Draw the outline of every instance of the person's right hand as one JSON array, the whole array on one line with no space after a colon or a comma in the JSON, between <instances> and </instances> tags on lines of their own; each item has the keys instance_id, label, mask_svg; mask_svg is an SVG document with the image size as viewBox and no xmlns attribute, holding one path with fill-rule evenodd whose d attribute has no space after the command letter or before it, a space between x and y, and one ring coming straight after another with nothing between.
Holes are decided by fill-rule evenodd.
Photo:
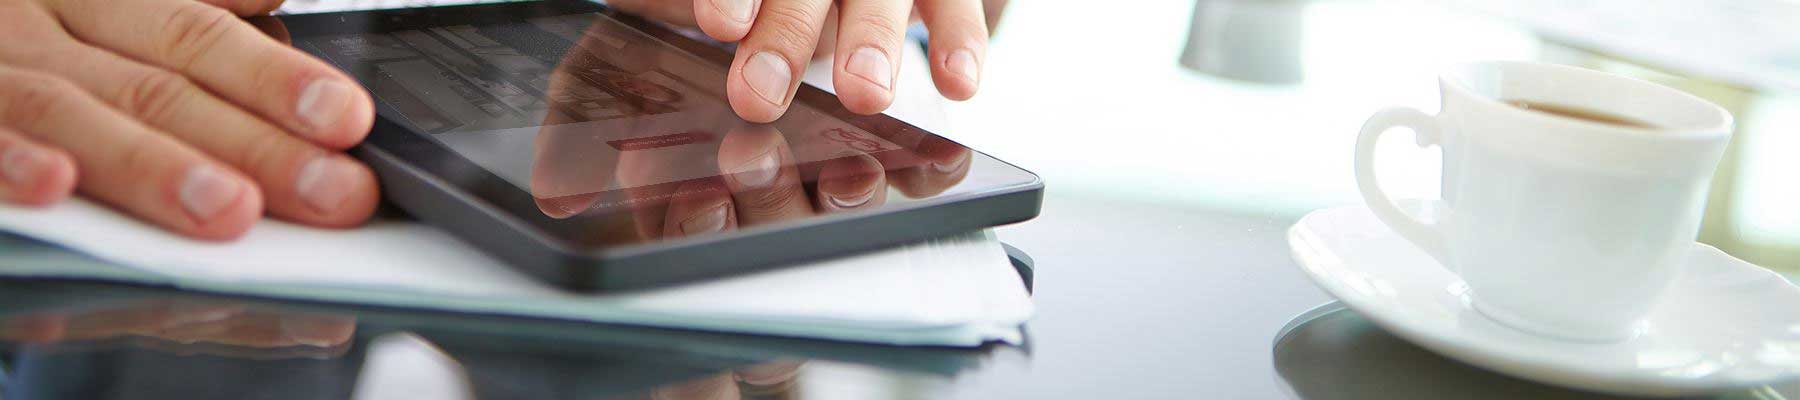
<instances>
[{"instance_id":1,"label":"person's right hand","mask_svg":"<svg viewBox=\"0 0 1800 400\"><path fill-rule=\"evenodd\" d=\"M683 114L646 115L616 119L588 120L577 106L554 106L534 139L530 190L544 215L562 220L598 208L623 206L629 208L639 239L650 240L701 235L803 218L812 215L875 208L887 203L890 185L909 198L933 197L962 181L970 171L972 151L943 138L914 130L890 130L880 134L880 142L830 117L811 116L784 124L755 124L741 120L719 99L697 92L682 94L678 90L668 97L683 101L658 106L679 108ZM650 81L637 82L621 67L656 71L658 53L633 46L618 48L603 45L596 38L608 36L603 25L595 25L557 65L549 80L549 99L593 97L607 88L661 88L650 92L672 91ZM690 143L639 149L621 143L630 139L679 140L685 134ZM602 193L617 187L623 198L603 199ZM624 62L642 62L648 65L623 67Z\"/></svg>"},{"instance_id":2,"label":"person's right hand","mask_svg":"<svg viewBox=\"0 0 1800 400\"><path fill-rule=\"evenodd\" d=\"M267 36L238 16L268 14L281 0L0 0L0 116L0 199L17 204L42 205L56 202L75 191L183 235L206 239L229 239L244 233L265 212L298 222L333 228L365 221L377 204L377 187L371 170L340 152L365 137L374 118L372 101L356 82L330 66Z\"/></svg>"}]
</instances>

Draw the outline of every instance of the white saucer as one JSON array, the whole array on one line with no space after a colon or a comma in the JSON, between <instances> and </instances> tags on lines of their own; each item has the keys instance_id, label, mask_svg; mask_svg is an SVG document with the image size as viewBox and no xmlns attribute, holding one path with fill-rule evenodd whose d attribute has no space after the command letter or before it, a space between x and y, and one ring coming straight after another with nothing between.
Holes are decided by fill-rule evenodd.
<instances>
[{"instance_id":1,"label":"white saucer","mask_svg":"<svg viewBox=\"0 0 1800 400\"><path fill-rule=\"evenodd\" d=\"M1385 227L1363 206L1324 209L1308 214L1289 230L1288 237L1293 256L1315 283L1356 311L1392 333L1442 355L1497 372L1546 383L1617 394L1663 396L1707 394L1759 386L1800 377L1800 290L1781 276L1697 242L1684 273L1650 314L1646 329L1635 338L1619 343L1589 343L1565 341L1513 329L1489 320L1466 303L1467 286L1431 258Z\"/></svg>"}]
</instances>

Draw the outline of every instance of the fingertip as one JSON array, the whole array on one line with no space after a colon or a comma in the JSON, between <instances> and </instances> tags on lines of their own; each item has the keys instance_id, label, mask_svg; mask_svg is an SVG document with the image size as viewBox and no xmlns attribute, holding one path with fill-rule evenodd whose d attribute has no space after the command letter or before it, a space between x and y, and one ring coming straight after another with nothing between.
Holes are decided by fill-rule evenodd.
<instances>
[{"instance_id":1,"label":"fingertip","mask_svg":"<svg viewBox=\"0 0 1800 400\"><path fill-rule=\"evenodd\" d=\"M724 42L736 42L742 40L749 32L757 10L758 0L694 0L694 12L696 23L704 33L716 40Z\"/></svg>"},{"instance_id":2,"label":"fingertip","mask_svg":"<svg viewBox=\"0 0 1800 400\"><path fill-rule=\"evenodd\" d=\"M866 83L858 82L847 85L839 84L839 99L846 109L858 114L869 115L880 113L889 108L894 100L893 94L883 88L875 87Z\"/></svg>"},{"instance_id":3,"label":"fingertip","mask_svg":"<svg viewBox=\"0 0 1800 400\"><path fill-rule=\"evenodd\" d=\"M765 100L751 90L741 78L735 78L728 84L727 91L728 102L735 113L745 121L756 123L767 123L775 121L785 112L786 106L773 104Z\"/></svg>"},{"instance_id":4,"label":"fingertip","mask_svg":"<svg viewBox=\"0 0 1800 400\"><path fill-rule=\"evenodd\" d=\"M960 84L950 84L948 85L940 84L938 88L943 96L948 99L955 101L966 101L971 99L975 96L977 89L976 85L972 83L964 83Z\"/></svg>"},{"instance_id":5,"label":"fingertip","mask_svg":"<svg viewBox=\"0 0 1800 400\"><path fill-rule=\"evenodd\" d=\"M947 98L958 101L968 100L975 95L979 86L982 67L981 59L975 50L968 48L963 48L946 52L934 57L937 61L933 63L933 80L940 93Z\"/></svg>"},{"instance_id":6,"label":"fingertip","mask_svg":"<svg viewBox=\"0 0 1800 400\"><path fill-rule=\"evenodd\" d=\"M857 154L852 156L841 157L823 162L816 186L818 209L826 211L839 211L878 206L886 202L886 186L885 174L879 161L868 154Z\"/></svg>"},{"instance_id":7,"label":"fingertip","mask_svg":"<svg viewBox=\"0 0 1800 400\"><path fill-rule=\"evenodd\" d=\"M51 150L54 155L54 164L41 180L37 189L42 195L40 204L49 204L59 202L72 195L77 182L78 170L72 156L60 150Z\"/></svg>"},{"instance_id":8,"label":"fingertip","mask_svg":"<svg viewBox=\"0 0 1800 400\"><path fill-rule=\"evenodd\" d=\"M295 112L301 120L297 129L301 136L321 146L332 149L346 149L362 141L372 128L375 113L372 98L361 86L348 78L337 74L326 74L312 79L301 85L295 101Z\"/></svg>"},{"instance_id":9,"label":"fingertip","mask_svg":"<svg viewBox=\"0 0 1800 400\"><path fill-rule=\"evenodd\" d=\"M549 217L556 219L564 219L578 215L598 200L598 194L592 193L587 193L550 198L535 198L534 202L542 213Z\"/></svg>"},{"instance_id":10,"label":"fingertip","mask_svg":"<svg viewBox=\"0 0 1800 400\"><path fill-rule=\"evenodd\" d=\"M49 205L62 201L72 194L77 180L76 165L68 154L58 149L32 146L41 159L29 160L36 165L19 166L17 152L10 152L5 158L8 165L1 167L17 176L8 176L11 186L9 200L16 204L35 207ZM31 171L18 171L26 167Z\"/></svg>"},{"instance_id":11,"label":"fingertip","mask_svg":"<svg viewBox=\"0 0 1800 400\"><path fill-rule=\"evenodd\" d=\"M978 89L978 83L971 79L965 78L948 72L940 71L937 73L933 74L935 86L943 97L955 101L965 101L974 97Z\"/></svg>"},{"instance_id":12,"label":"fingertip","mask_svg":"<svg viewBox=\"0 0 1800 400\"><path fill-rule=\"evenodd\" d=\"M716 179L702 179L682 184L670 200L665 225L662 231L666 237L682 237L735 230L737 225L735 208L728 189Z\"/></svg>"},{"instance_id":13,"label":"fingertip","mask_svg":"<svg viewBox=\"0 0 1800 400\"><path fill-rule=\"evenodd\" d=\"M228 241L243 237L262 216L264 208L264 201L261 190L252 182L242 177L237 177L244 188L237 199L209 218L202 220L196 220L185 229L188 236L198 239L212 241Z\"/></svg>"},{"instance_id":14,"label":"fingertip","mask_svg":"<svg viewBox=\"0 0 1800 400\"><path fill-rule=\"evenodd\" d=\"M377 178L367 166L356 162L347 162L337 167L341 169L335 176L332 183L348 188L343 195L329 200L334 204L325 209L314 204L315 209L320 211L317 215L306 222L312 225L327 228L346 228L360 225L372 216L379 204L380 190Z\"/></svg>"}]
</instances>

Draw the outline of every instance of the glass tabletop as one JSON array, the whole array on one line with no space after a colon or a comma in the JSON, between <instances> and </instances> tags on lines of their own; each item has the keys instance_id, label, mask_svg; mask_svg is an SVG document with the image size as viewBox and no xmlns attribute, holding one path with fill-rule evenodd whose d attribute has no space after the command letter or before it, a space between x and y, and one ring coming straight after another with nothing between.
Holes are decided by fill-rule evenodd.
<instances>
[{"instance_id":1,"label":"glass tabletop","mask_svg":"<svg viewBox=\"0 0 1800 400\"><path fill-rule=\"evenodd\" d=\"M1385 333L1351 311L1315 308L1330 301L1289 260L1284 231L1301 215L1316 208L1357 203L1350 164L1352 133L1370 113L1384 106L1435 107L1434 72L1450 64L1485 59L1539 60L1578 65L1660 81L1725 105L1739 118L1737 136L1716 178L1701 240L1790 277L1800 273L1800 191L1791 174L1800 170L1800 94L1793 89L1747 88L1690 71L1662 70L1606 52L1545 39L1526 27L1440 2L1352 0L1154 0L1109 7L1036 1L1010 3L988 55L981 96L949 107L954 139L1042 174L1050 187L1041 218L999 229L999 237L1036 259L1036 309L1023 346L991 345L976 349L914 348L255 299L83 282L3 281L0 289L0 399L75 398L1183 398L1281 399L1600 398L1604 396L1510 378L1443 358ZM1435 197L1437 156L1394 140L1381 145L1390 162L1379 167L1390 191L1418 197ZM1718 395L1754 399L1800 397L1800 381ZM1183 62L1185 50L1197 39L1199 59ZM1233 52L1260 56L1238 62Z\"/></svg>"}]
</instances>

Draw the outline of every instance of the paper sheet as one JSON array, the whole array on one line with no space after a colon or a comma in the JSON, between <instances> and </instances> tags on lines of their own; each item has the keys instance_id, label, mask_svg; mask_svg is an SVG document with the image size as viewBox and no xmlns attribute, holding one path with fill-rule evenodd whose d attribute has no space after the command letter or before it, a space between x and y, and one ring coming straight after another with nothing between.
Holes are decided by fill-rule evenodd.
<instances>
[{"instance_id":1,"label":"paper sheet","mask_svg":"<svg viewBox=\"0 0 1800 400\"><path fill-rule=\"evenodd\" d=\"M71 277L174 285L197 290L326 301L520 315L590 321L885 343L974 346L989 340L1020 342L1019 326L1033 313L1029 297L998 243L989 232L977 232L919 244L721 280L622 295L586 295L562 291L536 281L475 250L443 232L412 221L380 220L354 230L324 230L264 219L243 238L227 244L186 239L79 198L47 209L0 207L0 228L79 251L105 262L64 254L18 251L20 244L0 242L0 275Z\"/></svg>"}]
</instances>

